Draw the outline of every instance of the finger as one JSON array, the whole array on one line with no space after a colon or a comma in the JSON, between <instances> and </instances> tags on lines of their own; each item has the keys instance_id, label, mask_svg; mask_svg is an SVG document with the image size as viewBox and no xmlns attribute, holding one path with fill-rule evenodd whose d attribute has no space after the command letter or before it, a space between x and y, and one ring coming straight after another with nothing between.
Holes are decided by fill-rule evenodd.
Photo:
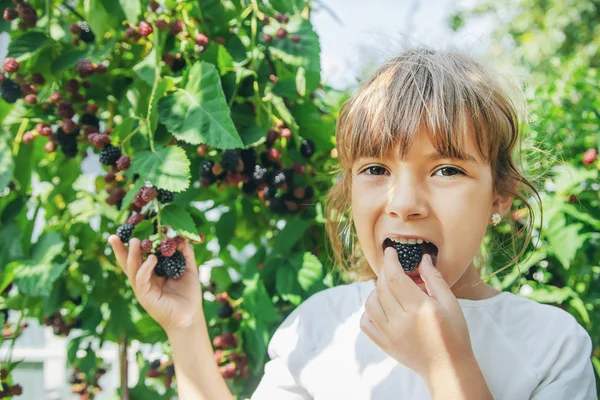
<instances>
[{"instance_id":1,"label":"finger","mask_svg":"<svg viewBox=\"0 0 600 400\"><path fill-rule=\"evenodd\" d=\"M384 271L385 278L385 282L388 286L391 292L397 300L403 307L407 311L415 309L423 300L422 296L426 296L422 291L404 271L398 259L397 252L392 248L387 247L384 253L384 261L382 270Z\"/></svg>"},{"instance_id":2,"label":"finger","mask_svg":"<svg viewBox=\"0 0 600 400\"><path fill-rule=\"evenodd\" d=\"M141 265L140 242L138 238L133 238L129 240L129 254L127 260L127 266L128 276L130 280L132 287L136 288L136 277L138 270Z\"/></svg>"},{"instance_id":3,"label":"finger","mask_svg":"<svg viewBox=\"0 0 600 400\"><path fill-rule=\"evenodd\" d=\"M373 290L370 294L365 302L365 311L368 315L371 321L373 321L381 332L387 326L388 318L378 298L376 290Z\"/></svg>"},{"instance_id":4,"label":"finger","mask_svg":"<svg viewBox=\"0 0 600 400\"><path fill-rule=\"evenodd\" d=\"M142 294L146 294L151 290L152 286L152 282L151 280L154 269L157 263L157 258L154 254L150 254L140 267L137 273L135 278L136 286L136 291Z\"/></svg>"},{"instance_id":5,"label":"finger","mask_svg":"<svg viewBox=\"0 0 600 400\"><path fill-rule=\"evenodd\" d=\"M398 300L390 289L384 269L382 269L377 279L376 283L376 287L377 297L379 301L388 320L393 319L400 312L406 312L403 306Z\"/></svg>"},{"instance_id":6,"label":"finger","mask_svg":"<svg viewBox=\"0 0 600 400\"><path fill-rule=\"evenodd\" d=\"M383 343L381 338L381 334L376 326L370 318L366 312L361 315L360 326L361 330L376 344L381 347Z\"/></svg>"},{"instance_id":7,"label":"finger","mask_svg":"<svg viewBox=\"0 0 600 400\"><path fill-rule=\"evenodd\" d=\"M186 270L193 271L197 271L198 270L195 258L195 255L193 250L187 239L180 245L182 253L183 254L186 261Z\"/></svg>"},{"instance_id":8,"label":"finger","mask_svg":"<svg viewBox=\"0 0 600 400\"><path fill-rule=\"evenodd\" d=\"M112 248L118 263L121 269L127 274L126 268L127 264L128 251L124 244L120 240L119 236L113 234L109 236L108 241Z\"/></svg>"},{"instance_id":9,"label":"finger","mask_svg":"<svg viewBox=\"0 0 600 400\"><path fill-rule=\"evenodd\" d=\"M419 267L419 272L425 284L428 293L431 298L443 304L448 304L457 302L456 298L439 270L433 265L431 257L429 254L424 254Z\"/></svg>"}]
</instances>

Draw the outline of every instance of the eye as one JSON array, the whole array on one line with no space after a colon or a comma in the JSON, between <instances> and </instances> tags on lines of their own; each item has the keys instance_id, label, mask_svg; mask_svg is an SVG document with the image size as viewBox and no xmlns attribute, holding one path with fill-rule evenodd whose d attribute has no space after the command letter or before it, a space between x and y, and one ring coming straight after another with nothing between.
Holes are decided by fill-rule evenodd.
<instances>
[{"instance_id":1,"label":"eye","mask_svg":"<svg viewBox=\"0 0 600 400\"><path fill-rule=\"evenodd\" d=\"M456 168L450 167L442 167L436 171L436 173L440 171L446 171L446 173L443 173L442 172L442 176L453 176L457 174L464 175L465 175L462 171ZM448 175L447 173L450 172L452 174Z\"/></svg>"},{"instance_id":2,"label":"eye","mask_svg":"<svg viewBox=\"0 0 600 400\"><path fill-rule=\"evenodd\" d=\"M367 175L377 176L381 175L386 172L385 168L378 166L370 166L363 170L362 173L364 173L368 171L373 172L378 171L383 173L379 174L381 173L368 173Z\"/></svg>"}]
</instances>

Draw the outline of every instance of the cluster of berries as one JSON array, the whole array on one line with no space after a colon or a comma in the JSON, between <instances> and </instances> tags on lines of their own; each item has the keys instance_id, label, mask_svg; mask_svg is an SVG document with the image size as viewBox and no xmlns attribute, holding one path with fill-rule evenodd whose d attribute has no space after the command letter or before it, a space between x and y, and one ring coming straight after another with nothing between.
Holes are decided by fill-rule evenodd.
<instances>
[{"instance_id":1,"label":"cluster of berries","mask_svg":"<svg viewBox=\"0 0 600 400\"><path fill-rule=\"evenodd\" d=\"M263 201L272 212L283 214L306 210L315 193L312 186L295 185L295 176L302 180L306 170L306 166L298 162L294 163L292 167L284 168L280 160L281 152L272 146L279 137L290 137L291 131L287 128L282 128L281 133L272 128L267 135L266 145L267 149L258 156L255 148L250 148L239 150L226 150L220 154L220 160L204 160L200 167L200 182L203 187L208 187L216 183L219 189L223 189L230 185L237 186L241 183L242 192L248 195L258 193L258 197ZM303 139L300 145L300 153L306 158L310 158L315 152L314 141ZM205 156L208 152L207 145L200 145L197 150L198 155Z\"/></svg>"},{"instance_id":2,"label":"cluster of berries","mask_svg":"<svg viewBox=\"0 0 600 400\"><path fill-rule=\"evenodd\" d=\"M13 57L6 57L2 63L2 68L5 73L0 73L0 98L9 103L14 103L23 96L26 103L30 105L37 104L38 100L37 96L38 90L38 86L45 85L45 79L41 73L33 73L27 78L21 73L19 73L20 65L18 61Z\"/></svg>"},{"instance_id":3,"label":"cluster of berries","mask_svg":"<svg viewBox=\"0 0 600 400\"><path fill-rule=\"evenodd\" d=\"M175 368L172 359L162 363L158 358L150 363L150 367L146 374L147 378L164 378L164 385L166 389L170 388L172 384L173 377L175 376Z\"/></svg>"},{"instance_id":4,"label":"cluster of berries","mask_svg":"<svg viewBox=\"0 0 600 400\"><path fill-rule=\"evenodd\" d=\"M214 337L212 343L216 349L213 354L221 374L224 379L232 379L236 377L247 379L250 377L250 372L247 364L248 362L246 355L237 351L238 339L237 335L230 332L226 332L222 334ZM233 350L225 350L227 349L235 349Z\"/></svg>"},{"instance_id":5,"label":"cluster of berries","mask_svg":"<svg viewBox=\"0 0 600 400\"><path fill-rule=\"evenodd\" d=\"M242 317L241 311L235 312L235 305L230 297L228 293L224 292L216 295L216 302L223 305L217 310L217 314L219 318L224 319L231 317L236 321L240 321Z\"/></svg>"},{"instance_id":6,"label":"cluster of berries","mask_svg":"<svg viewBox=\"0 0 600 400\"><path fill-rule=\"evenodd\" d=\"M65 320L62 314L58 311L47 317L44 321L44 325L53 327L53 333L58 336L68 336L72 328L73 329L79 329L82 325L82 321L78 318L73 318L68 324Z\"/></svg>"},{"instance_id":7,"label":"cluster of berries","mask_svg":"<svg viewBox=\"0 0 600 400\"><path fill-rule=\"evenodd\" d=\"M277 11L273 17L279 24L279 27L276 32L276 36L280 39L284 39L288 37L288 31L283 27L289 20L289 14L283 14ZM263 41L268 43L273 41L273 36L268 33L263 33ZM265 25L270 25L271 20L269 16L265 14L261 22ZM293 34L290 39L294 43L300 42L300 36L297 34Z\"/></svg>"},{"instance_id":8,"label":"cluster of berries","mask_svg":"<svg viewBox=\"0 0 600 400\"><path fill-rule=\"evenodd\" d=\"M13 2L16 6L16 8L10 7L5 8L3 15L4 20L9 22L15 20L20 17L20 21L18 23L18 28L23 31L27 31L27 28L32 28L36 27L37 23L38 17L37 13L34 7L28 2L21 0L13 0Z\"/></svg>"},{"instance_id":9,"label":"cluster of berries","mask_svg":"<svg viewBox=\"0 0 600 400\"><path fill-rule=\"evenodd\" d=\"M10 385L8 382L9 371L4 368L0 370L0 399L7 398L15 396L20 396L23 392L22 386L18 384Z\"/></svg>"},{"instance_id":10,"label":"cluster of berries","mask_svg":"<svg viewBox=\"0 0 600 400\"><path fill-rule=\"evenodd\" d=\"M107 371L106 369L101 367L96 369L93 381L91 384L87 381L85 374L79 371L77 367L74 367L73 375L70 377L69 382L71 385L71 393L80 395L80 400L90 400L96 395L103 390L98 381Z\"/></svg>"}]
</instances>

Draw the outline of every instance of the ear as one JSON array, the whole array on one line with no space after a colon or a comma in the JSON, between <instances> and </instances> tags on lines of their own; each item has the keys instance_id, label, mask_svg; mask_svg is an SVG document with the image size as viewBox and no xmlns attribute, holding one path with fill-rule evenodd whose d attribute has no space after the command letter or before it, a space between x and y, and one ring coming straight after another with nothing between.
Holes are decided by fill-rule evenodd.
<instances>
[{"instance_id":1,"label":"ear","mask_svg":"<svg viewBox=\"0 0 600 400\"><path fill-rule=\"evenodd\" d=\"M509 212L514 199L514 196L510 194L501 195L497 194L494 198L492 205L492 212L497 212L503 217Z\"/></svg>"}]
</instances>

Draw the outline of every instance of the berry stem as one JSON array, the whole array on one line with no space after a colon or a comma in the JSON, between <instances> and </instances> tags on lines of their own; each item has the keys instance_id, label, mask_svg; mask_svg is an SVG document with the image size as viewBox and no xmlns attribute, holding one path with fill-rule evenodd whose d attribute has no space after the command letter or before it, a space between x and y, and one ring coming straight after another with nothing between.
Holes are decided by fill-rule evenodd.
<instances>
[{"instance_id":1,"label":"berry stem","mask_svg":"<svg viewBox=\"0 0 600 400\"><path fill-rule=\"evenodd\" d=\"M132 136L138 132L143 124L141 124L136 128L124 139L120 142L120 146L122 152L123 150L123 146Z\"/></svg>"},{"instance_id":2,"label":"berry stem","mask_svg":"<svg viewBox=\"0 0 600 400\"><path fill-rule=\"evenodd\" d=\"M26 130L30 120L28 118L24 118L22 121L17 133L16 138L13 143L13 157L16 158L18 154L20 145L21 141L22 143L22 138Z\"/></svg>"}]
</instances>

